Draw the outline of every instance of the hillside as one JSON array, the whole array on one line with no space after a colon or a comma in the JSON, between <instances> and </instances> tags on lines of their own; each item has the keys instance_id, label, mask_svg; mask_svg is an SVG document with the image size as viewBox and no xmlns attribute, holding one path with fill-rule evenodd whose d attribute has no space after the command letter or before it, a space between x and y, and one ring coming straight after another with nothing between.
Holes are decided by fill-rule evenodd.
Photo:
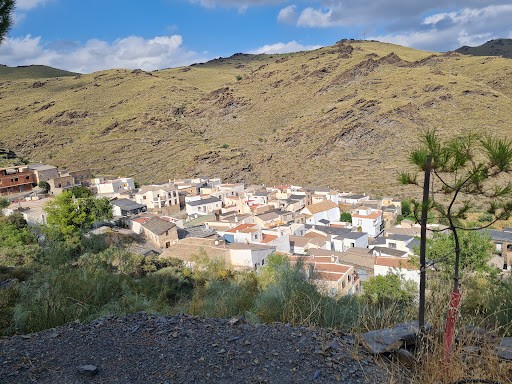
<instances>
[{"instance_id":1,"label":"hillside","mask_svg":"<svg viewBox=\"0 0 512 384\"><path fill-rule=\"evenodd\" d=\"M334 45L313 51L279 55L251 55L239 54L197 65L151 72L116 69L86 75L39 80L36 88L33 80L8 80L0 83L0 142L25 158L71 168L90 167L95 174L130 175L145 183L195 175L216 175L234 181L326 185L344 190L360 191L379 195L403 192L395 180L396 172L404 167L408 153L415 145L419 132L426 128L437 128L445 135L466 131L493 132L499 135L510 133L512 117L512 60L494 57L473 57L453 53L441 54L416 50L395 45L368 41L342 41Z\"/></svg>"},{"instance_id":2,"label":"hillside","mask_svg":"<svg viewBox=\"0 0 512 384\"><path fill-rule=\"evenodd\" d=\"M496 40L491 40L479 46L475 47L463 46L456 50L456 52L467 55L480 56L501 56L505 58L512 58L512 39L494 39Z\"/></svg>"},{"instance_id":3,"label":"hillside","mask_svg":"<svg viewBox=\"0 0 512 384\"><path fill-rule=\"evenodd\" d=\"M351 338L335 331L311 329L280 324L266 325L256 325L219 319L204 319L183 315L172 317L159 317L140 313L124 317L111 317L99 319L89 324L72 324L30 335L0 339L0 375L3 383L78 383L91 382L154 383L324 383L384 383L389 381L387 366L379 366L371 356L357 347ZM77 368L88 364L92 369L81 374Z\"/></svg>"},{"instance_id":4,"label":"hillside","mask_svg":"<svg viewBox=\"0 0 512 384\"><path fill-rule=\"evenodd\" d=\"M34 65L11 67L4 65L0 65L0 81L5 80L28 79L41 79L58 77L69 76L76 76L77 73L67 71L42 65Z\"/></svg>"}]
</instances>

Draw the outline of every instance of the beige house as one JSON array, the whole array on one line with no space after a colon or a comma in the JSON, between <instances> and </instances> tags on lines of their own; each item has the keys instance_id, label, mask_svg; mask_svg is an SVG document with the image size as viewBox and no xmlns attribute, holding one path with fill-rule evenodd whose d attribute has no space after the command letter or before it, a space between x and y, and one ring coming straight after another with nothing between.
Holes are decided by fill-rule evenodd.
<instances>
[{"instance_id":1,"label":"beige house","mask_svg":"<svg viewBox=\"0 0 512 384\"><path fill-rule=\"evenodd\" d=\"M70 189L74 187L74 178L68 174L64 174L57 177L50 179L47 181L50 186L50 190L49 193L53 195L57 195L61 193L65 190Z\"/></svg>"},{"instance_id":2,"label":"beige house","mask_svg":"<svg viewBox=\"0 0 512 384\"><path fill-rule=\"evenodd\" d=\"M168 248L173 244L177 243L178 239L177 228L175 224L163 219L157 217L153 217L141 224L142 230L146 238L152 242L155 246L162 248Z\"/></svg>"}]
</instances>

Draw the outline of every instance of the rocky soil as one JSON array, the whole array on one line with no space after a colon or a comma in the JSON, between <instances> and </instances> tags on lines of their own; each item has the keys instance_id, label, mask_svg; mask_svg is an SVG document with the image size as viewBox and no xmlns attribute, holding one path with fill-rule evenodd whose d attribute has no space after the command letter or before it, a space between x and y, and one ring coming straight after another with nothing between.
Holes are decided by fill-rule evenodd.
<instances>
[{"instance_id":1,"label":"rocky soil","mask_svg":"<svg viewBox=\"0 0 512 384\"><path fill-rule=\"evenodd\" d=\"M384 383L389 381L388 370L372 357L360 349L351 337L335 331L310 329L282 324L264 325L246 323L243 319L205 319L184 315L161 317L140 313L123 317L106 317L87 324L77 323L33 334L0 339L0 383L231 383Z\"/></svg>"}]
</instances>

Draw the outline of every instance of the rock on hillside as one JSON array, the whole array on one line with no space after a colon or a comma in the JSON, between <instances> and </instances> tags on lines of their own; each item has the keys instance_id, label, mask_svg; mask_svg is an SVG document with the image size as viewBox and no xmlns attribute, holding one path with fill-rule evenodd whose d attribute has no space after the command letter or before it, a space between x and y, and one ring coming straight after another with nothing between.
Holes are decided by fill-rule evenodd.
<instances>
[{"instance_id":1,"label":"rock on hillside","mask_svg":"<svg viewBox=\"0 0 512 384\"><path fill-rule=\"evenodd\" d=\"M357 383L384 383L389 380L387 370L378 366L372 357L357 348L350 338L334 331L309 329L281 324L265 325L250 324L238 319L205 319L183 315L171 317L160 317L140 313L123 317L109 317L100 319L88 324L73 323L66 326L33 334L0 339L0 377L2 383L83 383L92 382L90 376L94 376L94 382L143 383Z\"/></svg>"}]
</instances>

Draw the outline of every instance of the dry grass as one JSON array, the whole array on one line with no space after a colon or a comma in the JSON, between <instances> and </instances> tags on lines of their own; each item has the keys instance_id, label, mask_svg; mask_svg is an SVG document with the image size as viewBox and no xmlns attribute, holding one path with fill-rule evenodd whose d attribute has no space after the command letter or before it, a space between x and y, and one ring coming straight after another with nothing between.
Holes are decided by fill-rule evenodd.
<instances>
[{"instance_id":1,"label":"dry grass","mask_svg":"<svg viewBox=\"0 0 512 384\"><path fill-rule=\"evenodd\" d=\"M0 142L30 159L73 168L91 167L96 174L134 175L141 182L155 182L195 174L217 175L235 181L272 183L285 182L321 185L376 194L406 194L395 181L396 171L404 167L406 154L415 145L418 134L423 128L438 127L445 136L468 130L506 134L510 131L512 84L508 80L512 72L512 64L508 59L441 55L413 65L416 61L429 57L432 53L376 42L349 42L354 49L349 57L341 57L337 45L314 51L283 55L239 55L201 65L157 71L150 74L119 70L104 71L78 77L48 79L42 87L32 88L33 80L12 80L1 82ZM398 63L375 62L392 52L401 57Z\"/></svg>"}]
</instances>

